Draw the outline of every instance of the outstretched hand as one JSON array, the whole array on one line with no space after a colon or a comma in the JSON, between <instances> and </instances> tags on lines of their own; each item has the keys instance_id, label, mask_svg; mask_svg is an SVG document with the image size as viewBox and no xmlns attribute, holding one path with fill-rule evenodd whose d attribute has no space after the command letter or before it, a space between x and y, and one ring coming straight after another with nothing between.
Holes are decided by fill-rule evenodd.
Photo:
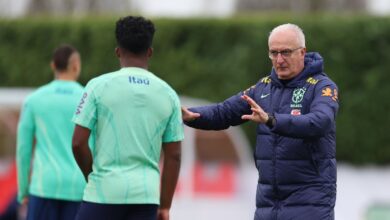
<instances>
[{"instance_id":1,"label":"outstretched hand","mask_svg":"<svg viewBox=\"0 0 390 220\"><path fill-rule=\"evenodd\" d=\"M200 117L200 114L199 113L195 113L190 111L186 108L185 107L181 107L182 115L182 117L183 121L188 122Z\"/></svg>"},{"instance_id":2,"label":"outstretched hand","mask_svg":"<svg viewBox=\"0 0 390 220\"><path fill-rule=\"evenodd\" d=\"M242 117L241 118L245 120L250 120L259 123L266 123L268 119L269 118L267 113L256 103L253 99L246 95L241 96L241 98L245 100L251 107L252 113L251 115L242 115Z\"/></svg>"}]
</instances>

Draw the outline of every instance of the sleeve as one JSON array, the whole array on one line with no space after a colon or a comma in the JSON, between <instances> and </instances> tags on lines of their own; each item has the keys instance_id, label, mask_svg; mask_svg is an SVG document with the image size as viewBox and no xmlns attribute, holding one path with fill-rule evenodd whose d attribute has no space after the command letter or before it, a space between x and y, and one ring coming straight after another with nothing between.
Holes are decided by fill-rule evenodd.
<instances>
[{"instance_id":1,"label":"sleeve","mask_svg":"<svg viewBox=\"0 0 390 220\"><path fill-rule=\"evenodd\" d=\"M163 134L162 140L164 143L175 142L180 141L184 139L184 133L182 119L181 109L180 105L180 101L176 93L173 97L173 110L171 115L167 124L167 126Z\"/></svg>"},{"instance_id":2,"label":"sleeve","mask_svg":"<svg viewBox=\"0 0 390 220\"><path fill-rule=\"evenodd\" d=\"M18 191L18 201L22 202L24 198L28 196L29 177L30 173L32 153L34 139L35 133L35 129L34 116L31 104L27 100L23 105L21 115L19 120L17 138L17 144L16 155L17 169Z\"/></svg>"},{"instance_id":3,"label":"sleeve","mask_svg":"<svg viewBox=\"0 0 390 220\"><path fill-rule=\"evenodd\" d=\"M240 125L248 120L241 119L242 115L247 114L251 114L250 105L240 97L245 94L254 99L254 92L257 88L257 86L253 86L248 89L233 96L220 103L204 106L192 108L188 109L193 112L200 113L200 117L193 121L189 122L185 122L185 124L191 127L200 129L209 130L221 130L226 129L230 126Z\"/></svg>"},{"instance_id":4,"label":"sleeve","mask_svg":"<svg viewBox=\"0 0 390 220\"><path fill-rule=\"evenodd\" d=\"M336 85L329 80L323 80L326 82L320 82L316 87L314 91L314 97L310 105L310 112L307 114L298 116L294 116L289 114L281 114L275 113L276 124L272 129L273 132L282 135L297 138L314 138L323 136L332 129L334 129L336 116L339 108L338 97L338 89Z\"/></svg>"},{"instance_id":5,"label":"sleeve","mask_svg":"<svg viewBox=\"0 0 390 220\"><path fill-rule=\"evenodd\" d=\"M85 127L91 130L93 130L94 127L96 122L97 116L97 106L95 93L94 89L96 89L96 87L92 84L94 83L88 83L88 84L85 89L84 93L77 108L72 120L75 124Z\"/></svg>"}]
</instances>

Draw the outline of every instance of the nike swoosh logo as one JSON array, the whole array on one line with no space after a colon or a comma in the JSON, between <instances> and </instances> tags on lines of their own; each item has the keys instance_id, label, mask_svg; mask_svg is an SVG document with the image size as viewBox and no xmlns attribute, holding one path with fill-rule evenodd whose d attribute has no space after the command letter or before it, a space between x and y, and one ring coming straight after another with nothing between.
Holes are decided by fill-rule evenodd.
<instances>
[{"instance_id":1,"label":"nike swoosh logo","mask_svg":"<svg viewBox=\"0 0 390 220\"><path fill-rule=\"evenodd\" d=\"M262 94L260 98L262 99L265 98L271 94L269 93L267 94Z\"/></svg>"}]
</instances>

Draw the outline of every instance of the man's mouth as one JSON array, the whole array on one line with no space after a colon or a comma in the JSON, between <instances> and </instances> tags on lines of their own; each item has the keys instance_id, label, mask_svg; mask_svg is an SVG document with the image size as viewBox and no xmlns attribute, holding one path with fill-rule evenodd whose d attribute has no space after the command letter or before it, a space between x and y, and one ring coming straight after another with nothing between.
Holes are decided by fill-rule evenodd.
<instances>
[{"instance_id":1,"label":"man's mouth","mask_svg":"<svg viewBox=\"0 0 390 220\"><path fill-rule=\"evenodd\" d=\"M276 69L281 70L286 70L287 68L288 67L283 67L281 66Z\"/></svg>"}]
</instances>

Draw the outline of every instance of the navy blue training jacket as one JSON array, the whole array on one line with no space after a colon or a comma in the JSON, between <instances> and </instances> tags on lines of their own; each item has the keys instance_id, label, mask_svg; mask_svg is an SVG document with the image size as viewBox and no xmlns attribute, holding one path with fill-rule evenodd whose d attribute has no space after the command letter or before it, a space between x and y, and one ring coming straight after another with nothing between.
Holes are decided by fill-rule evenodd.
<instances>
[{"instance_id":1,"label":"navy blue training jacket","mask_svg":"<svg viewBox=\"0 0 390 220\"><path fill-rule=\"evenodd\" d=\"M263 124L258 124L256 131L256 147L254 152L255 164L259 172L259 176L257 188L255 220L333 220L336 195L336 159L335 120L338 109L338 89L336 85L323 71L323 59L318 53L313 52L305 54L305 68L300 74L290 81L282 82L278 79L273 68L270 75L261 79L256 85L227 99L221 103L189 109L192 111L200 113L201 117L185 124L191 127L208 130L220 130L247 122L241 119L242 114L251 114L250 106L240 97L245 93L257 102L266 112L274 115L276 120L275 126L271 128Z\"/></svg>"}]
</instances>

